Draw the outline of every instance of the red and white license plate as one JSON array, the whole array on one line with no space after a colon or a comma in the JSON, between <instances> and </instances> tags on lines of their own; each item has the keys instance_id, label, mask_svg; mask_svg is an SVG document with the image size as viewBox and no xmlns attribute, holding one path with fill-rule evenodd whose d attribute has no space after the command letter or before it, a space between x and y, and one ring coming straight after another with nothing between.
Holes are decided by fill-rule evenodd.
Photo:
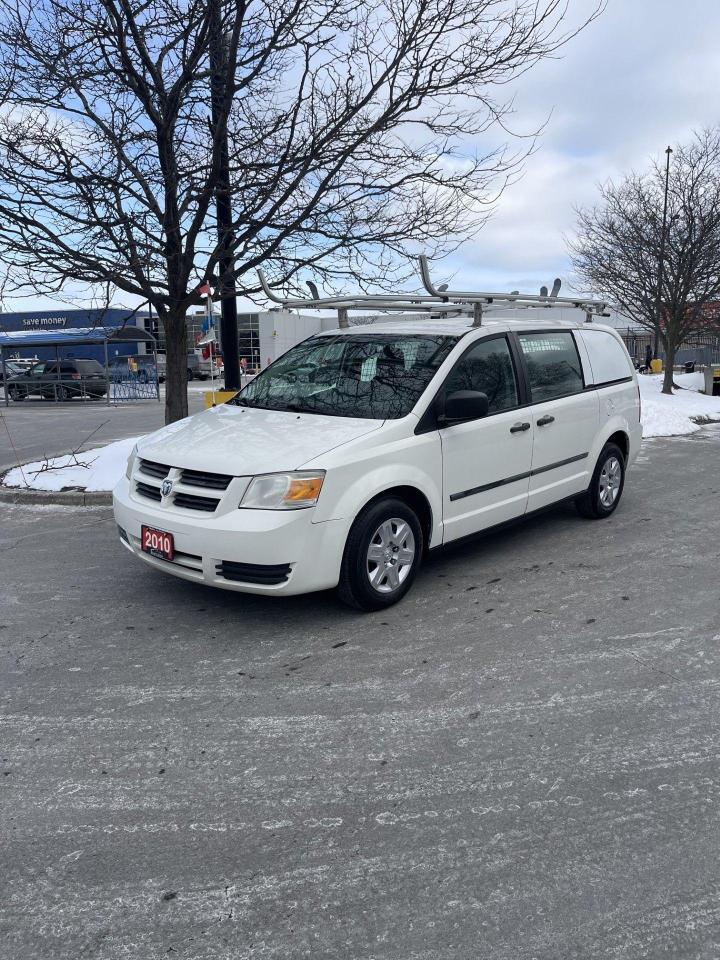
<instances>
[{"instance_id":1,"label":"red and white license plate","mask_svg":"<svg viewBox=\"0 0 720 960\"><path fill-rule=\"evenodd\" d=\"M172 534L165 532L143 525L141 529L141 546L142 550L157 558L172 561L174 557L174 538Z\"/></svg>"}]
</instances>

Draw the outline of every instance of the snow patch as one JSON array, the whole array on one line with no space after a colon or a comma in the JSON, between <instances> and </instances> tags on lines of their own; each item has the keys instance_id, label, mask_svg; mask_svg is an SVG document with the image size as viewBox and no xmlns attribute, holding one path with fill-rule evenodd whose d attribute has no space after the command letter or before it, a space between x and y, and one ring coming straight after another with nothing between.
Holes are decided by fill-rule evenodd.
<instances>
[{"instance_id":1,"label":"snow patch","mask_svg":"<svg viewBox=\"0 0 720 960\"><path fill-rule=\"evenodd\" d=\"M704 387L704 375L700 373L675 375L674 381L683 389L675 391L672 396L662 394L663 375L640 375L638 379L641 391L643 435L644 439L692 434L701 428L701 422L720 421L720 397L710 397L697 392Z\"/></svg>"},{"instance_id":2,"label":"snow patch","mask_svg":"<svg viewBox=\"0 0 720 960\"><path fill-rule=\"evenodd\" d=\"M114 442L106 446L81 452L77 456L67 455L26 464L9 470L1 481L7 487L47 491L59 491L70 488L77 488L87 491L110 491L125 472L127 461L134 446L140 438L134 437ZM88 466L76 465L76 460Z\"/></svg>"}]
</instances>

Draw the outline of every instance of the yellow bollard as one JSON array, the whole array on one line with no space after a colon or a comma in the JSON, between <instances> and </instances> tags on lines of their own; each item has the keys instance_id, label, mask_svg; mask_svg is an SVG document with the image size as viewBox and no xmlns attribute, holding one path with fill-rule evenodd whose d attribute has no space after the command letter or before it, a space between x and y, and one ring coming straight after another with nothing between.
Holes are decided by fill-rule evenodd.
<instances>
[{"instance_id":1,"label":"yellow bollard","mask_svg":"<svg viewBox=\"0 0 720 960\"><path fill-rule=\"evenodd\" d=\"M650 364L651 371L656 374L661 373L663 369L663 363L662 359L653 359Z\"/></svg>"},{"instance_id":2,"label":"yellow bollard","mask_svg":"<svg viewBox=\"0 0 720 960\"><path fill-rule=\"evenodd\" d=\"M206 391L204 394L204 406L207 409L226 402L236 396L238 391L214 390L216 391Z\"/></svg>"}]
</instances>

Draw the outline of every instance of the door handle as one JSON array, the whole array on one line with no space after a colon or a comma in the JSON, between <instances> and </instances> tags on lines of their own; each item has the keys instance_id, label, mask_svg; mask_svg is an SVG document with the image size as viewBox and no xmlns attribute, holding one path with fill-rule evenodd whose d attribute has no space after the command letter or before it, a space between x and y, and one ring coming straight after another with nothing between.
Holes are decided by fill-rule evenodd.
<instances>
[{"instance_id":1,"label":"door handle","mask_svg":"<svg viewBox=\"0 0 720 960\"><path fill-rule=\"evenodd\" d=\"M537 421L537 426L543 426L548 425L554 422L555 418L549 415L545 415Z\"/></svg>"},{"instance_id":2,"label":"door handle","mask_svg":"<svg viewBox=\"0 0 720 960\"><path fill-rule=\"evenodd\" d=\"M518 422L513 425L510 429L511 434L513 434L527 431L531 428L531 424L527 422Z\"/></svg>"}]
</instances>

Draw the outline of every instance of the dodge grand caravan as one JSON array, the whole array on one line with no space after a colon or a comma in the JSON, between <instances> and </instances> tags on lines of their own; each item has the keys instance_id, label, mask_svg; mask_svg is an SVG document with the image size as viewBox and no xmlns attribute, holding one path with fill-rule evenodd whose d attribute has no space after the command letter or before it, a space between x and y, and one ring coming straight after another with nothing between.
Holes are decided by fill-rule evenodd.
<instances>
[{"instance_id":1,"label":"dodge grand caravan","mask_svg":"<svg viewBox=\"0 0 720 960\"><path fill-rule=\"evenodd\" d=\"M602 519L611 515L621 500L626 472L641 444L640 403L635 370L621 339L612 329L594 324L505 318L475 327L465 319L386 322L318 334L292 348L227 403L161 429L139 441L114 492L114 508L122 545L149 565L182 578L227 589L266 595L291 595L337 587L343 600L361 609L376 610L397 602L410 589L425 552L570 499L584 518Z\"/></svg>"}]
</instances>

